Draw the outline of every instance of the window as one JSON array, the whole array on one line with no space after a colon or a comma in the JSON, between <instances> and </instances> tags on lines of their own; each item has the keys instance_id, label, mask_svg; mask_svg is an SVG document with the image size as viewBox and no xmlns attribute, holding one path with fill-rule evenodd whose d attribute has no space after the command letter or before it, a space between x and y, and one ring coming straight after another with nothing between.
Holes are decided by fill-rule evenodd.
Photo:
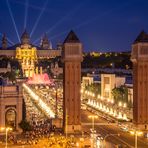
<instances>
[{"instance_id":1,"label":"window","mask_svg":"<svg viewBox=\"0 0 148 148\"><path fill-rule=\"evenodd\" d=\"M104 82L105 84L109 84L109 77L104 77Z\"/></svg>"},{"instance_id":2,"label":"window","mask_svg":"<svg viewBox=\"0 0 148 148\"><path fill-rule=\"evenodd\" d=\"M145 55L145 54L148 55L148 48L143 46L140 50L140 54Z\"/></svg>"}]
</instances>

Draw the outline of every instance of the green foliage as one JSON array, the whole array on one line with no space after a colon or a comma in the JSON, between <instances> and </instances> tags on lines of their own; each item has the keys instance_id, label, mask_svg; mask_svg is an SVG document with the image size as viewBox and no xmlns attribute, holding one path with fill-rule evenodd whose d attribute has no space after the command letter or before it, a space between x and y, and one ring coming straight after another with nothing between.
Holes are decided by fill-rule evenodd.
<instances>
[{"instance_id":1,"label":"green foliage","mask_svg":"<svg viewBox=\"0 0 148 148\"><path fill-rule=\"evenodd\" d=\"M93 84L86 86L86 88L85 89L91 92L92 92L97 95L100 94L101 94L101 84L97 83L93 83Z\"/></svg>"},{"instance_id":2,"label":"green foliage","mask_svg":"<svg viewBox=\"0 0 148 148\"><path fill-rule=\"evenodd\" d=\"M26 120L22 120L19 124L20 128L24 131L22 132L29 131L32 129L30 123Z\"/></svg>"},{"instance_id":3,"label":"green foliage","mask_svg":"<svg viewBox=\"0 0 148 148\"><path fill-rule=\"evenodd\" d=\"M5 74L5 78L6 76L9 80L10 81L14 84L15 84L16 80L16 75L14 71L10 71L12 72L8 72Z\"/></svg>"},{"instance_id":4,"label":"green foliage","mask_svg":"<svg viewBox=\"0 0 148 148\"><path fill-rule=\"evenodd\" d=\"M14 73L13 71L9 73L9 80L13 82L11 83L14 83L16 79L15 71Z\"/></svg>"},{"instance_id":5,"label":"green foliage","mask_svg":"<svg viewBox=\"0 0 148 148\"><path fill-rule=\"evenodd\" d=\"M20 64L17 59L13 58L14 59L4 56L0 56L0 68L7 68L9 62L11 66L11 72L12 70L11 74L7 73L6 74L4 73L5 74L1 73L1 74L3 77L8 78L10 77L11 81L15 81L15 77L17 76L18 77L22 77L23 73L22 75L22 69Z\"/></svg>"},{"instance_id":6,"label":"green foliage","mask_svg":"<svg viewBox=\"0 0 148 148\"><path fill-rule=\"evenodd\" d=\"M121 87L116 87L112 90L112 94L114 98L116 104L117 103L121 101L122 102L128 103L128 91L127 87L123 86L119 86Z\"/></svg>"}]
</instances>

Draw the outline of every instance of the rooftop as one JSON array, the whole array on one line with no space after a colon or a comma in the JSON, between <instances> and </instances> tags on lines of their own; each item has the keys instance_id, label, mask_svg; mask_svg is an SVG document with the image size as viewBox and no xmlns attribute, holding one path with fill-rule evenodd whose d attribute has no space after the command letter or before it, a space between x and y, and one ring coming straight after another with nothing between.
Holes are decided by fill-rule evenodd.
<instances>
[{"instance_id":1,"label":"rooftop","mask_svg":"<svg viewBox=\"0 0 148 148\"><path fill-rule=\"evenodd\" d=\"M80 43L80 40L79 39L74 32L74 31L71 30L64 41L64 43Z\"/></svg>"},{"instance_id":2,"label":"rooftop","mask_svg":"<svg viewBox=\"0 0 148 148\"><path fill-rule=\"evenodd\" d=\"M148 42L148 35L145 31L141 31L141 33L139 34L134 42L135 43L144 42Z\"/></svg>"}]
</instances>

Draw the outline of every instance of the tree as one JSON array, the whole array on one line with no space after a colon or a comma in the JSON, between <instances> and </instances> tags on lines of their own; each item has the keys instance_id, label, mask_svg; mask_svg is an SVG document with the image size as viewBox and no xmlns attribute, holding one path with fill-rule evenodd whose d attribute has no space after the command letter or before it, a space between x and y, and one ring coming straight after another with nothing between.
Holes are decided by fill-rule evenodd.
<instances>
[{"instance_id":1,"label":"tree","mask_svg":"<svg viewBox=\"0 0 148 148\"><path fill-rule=\"evenodd\" d=\"M86 87L85 89L91 92L92 92L97 95L100 94L101 94L101 84L97 83L93 83L87 86Z\"/></svg>"},{"instance_id":2,"label":"tree","mask_svg":"<svg viewBox=\"0 0 148 148\"><path fill-rule=\"evenodd\" d=\"M25 119L26 120L22 120L19 124L20 128L24 131L22 132L29 131L32 129L30 123Z\"/></svg>"},{"instance_id":3,"label":"tree","mask_svg":"<svg viewBox=\"0 0 148 148\"><path fill-rule=\"evenodd\" d=\"M119 101L128 103L128 91L127 87L123 86L119 86L121 87L116 87L112 90L112 94L114 98L115 102L115 103L119 102Z\"/></svg>"},{"instance_id":4,"label":"tree","mask_svg":"<svg viewBox=\"0 0 148 148\"><path fill-rule=\"evenodd\" d=\"M14 71L10 71L12 72L7 72L6 75L13 84L15 83L16 79L16 75Z\"/></svg>"}]
</instances>

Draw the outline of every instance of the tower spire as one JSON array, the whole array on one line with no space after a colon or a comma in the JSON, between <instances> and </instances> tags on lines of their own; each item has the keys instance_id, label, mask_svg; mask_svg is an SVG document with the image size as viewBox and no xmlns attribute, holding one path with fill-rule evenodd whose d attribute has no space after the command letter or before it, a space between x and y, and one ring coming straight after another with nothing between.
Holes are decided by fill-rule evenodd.
<instances>
[{"instance_id":1,"label":"tower spire","mask_svg":"<svg viewBox=\"0 0 148 148\"><path fill-rule=\"evenodd\" d=\"M21 44L30 44L30 37L26 30L26 28L21 37Z\"/></svg>"},{"instance_id":2,"label":"tower spire","mask_svg":"<svg viewBox=\"0 0 148 148\"><path fill-rule=\"evenodd\" d=\"M143 29L137 37L135 41L134 42L134 43L143 42L148 42L148 35Z\"/></svg>"},{"instance_id":3,"label":"tower spire","mask_svg":"<svg viewBox=\"0 0 148 148\"><path fill-rule=\"evenodd\" d=\"M44 49L49 49L50 48L50 44L46 33L45 33L41 40L41 47Z\"/></svg>"},{"instance_id":4,"label":"tower spire","mask_svg":"<svg viewBox=\"0 0 148 148\"><path fill-rule=\"evenodd\" d=\"M73 30L71 30L64 41L64 43L80 43L80 40L79 39Z\"/></svg>"},{"instance_id":5,"label":"tower spire","mask_svg":"<svg viewBox=\"0 0 148 148\"><path fill-rule=\"evenodd\" d=\"M2 49L6 49L7 47L7 41L6 34L4 32L2 39Z\"/></svg>"}]
</instances>

